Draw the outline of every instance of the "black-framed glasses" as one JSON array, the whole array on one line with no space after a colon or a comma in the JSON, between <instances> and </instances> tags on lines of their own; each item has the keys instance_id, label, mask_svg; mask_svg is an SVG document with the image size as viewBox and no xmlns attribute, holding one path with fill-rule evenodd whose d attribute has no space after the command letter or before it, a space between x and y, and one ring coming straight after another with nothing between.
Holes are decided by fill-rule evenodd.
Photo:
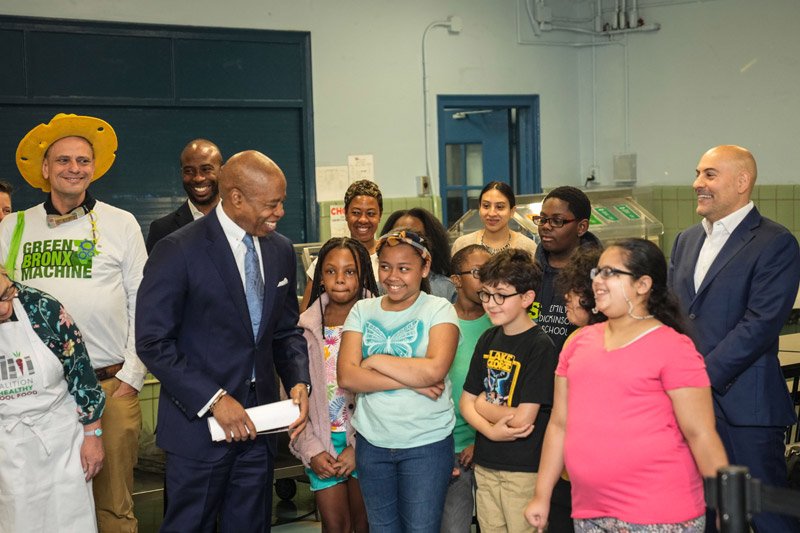
<instances>
[{"instance_id":1,"label":"black-framed glasses","mask_svg":"<svg viewBox=\"0 0 800 533\"><path fill-rule=\"evenodd\" d=\"M11 283L0 295L0 302L9 302L14 299L17 295L17 291L16 287Z\"/></svg>"},{"instance_id":2,"label":"black-framed glasses","mask_svg":"<svg viewBox=\"0 0 800 533\"><path fill-rule=\"evenodd\" d=\"M578 219L566 219L559 217L547 217L538 215L531 218L533 222L536 226L543 226L549 222L552 228L560 228L569 223L576 221Z\"/></svg>"},{"instance_id":3,"label":"black-framed glasses","mask_svg":"<svg viewBox=\"0 0 800 533\"><path fill-rule=\"evenodd\" d=\"M506 299L515 296L522 294L518 292L511 294L491 293L482 290L477 293L480 299L484 303L488 303L492 298L497 305L503 305Z\"/></svg>"},{"instance_id":4,"label":"black-framed glasses","mask_svg":"<svg viewBox=\"0 0 800 533\"><path fill-rule=\"evenodd\" d=\"M479 268L473 268L472 270L466 271L457 272L456 274L460 275L464 275L471 274L473 278L478 279L479 279Z\"/></svg>"},{"instance_id":5,"label":"black-framed glasses","mask_svg":"<svg viewBox=\"0 0 800 533\"><path fill-rule=\"evenodd\" d=\"M604 279L608 279L614 276L623 275L628 275L634 277L636 276L631 272L626 271L610 267L606 267L598 268L596 267L590 270L590 279L593 280L598 276Z\"/></svg>"}]
</instances>

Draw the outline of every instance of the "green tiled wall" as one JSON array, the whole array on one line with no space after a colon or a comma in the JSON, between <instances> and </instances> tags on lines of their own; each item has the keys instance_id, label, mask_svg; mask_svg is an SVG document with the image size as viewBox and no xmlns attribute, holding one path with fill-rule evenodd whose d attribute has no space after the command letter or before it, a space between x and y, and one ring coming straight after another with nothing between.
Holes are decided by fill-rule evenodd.
<instances>
[{"instance_id":1,"label":"green tiled wall","mask_svg":"<svg viewBox=\"0 0 800 533\"><path fill-rule=\"evenodd\" d=\"M634 189L634 195L639 202L665 224L661 244L665 254L669 255L676 237L679 232L700 221L700 217L695 214L696 196L691 186L657 186ZM756 185L752 198L762 215L767 217L785 226L800 240L800 185Z\"/></svg>"}]
</instances>

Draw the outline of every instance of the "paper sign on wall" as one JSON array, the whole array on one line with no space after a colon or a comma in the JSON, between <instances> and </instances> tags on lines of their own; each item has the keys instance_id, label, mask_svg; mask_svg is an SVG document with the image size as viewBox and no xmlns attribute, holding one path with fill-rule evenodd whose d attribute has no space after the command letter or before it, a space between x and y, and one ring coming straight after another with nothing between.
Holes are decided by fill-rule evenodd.
<instances>
[{"instance_id":1,"label":"paper sign on wall","mask_svg":"<svg viewBox=\"0 0 800 533\"><path fill-rule=\"evenodd\" d=\"M316 183L317 201L320 202L342 200L344 194L350 183L348 166L320 166L316 168Z\"/></svg>"},{"instance_id":2,"label":"paper sign on wall","mask_svg":"<svg viewBox=\"0 0 800 533\"><path fill-rule=\"evenodd\" d=\"M330 223L330 233L331 237L349 237L350 233L346 222L344 204L329 205Z\"/></svg>"},{"instance_id":3,"label":"paper sign on wall","mask_svg":"<svg viewBox=\"0 0 800 533\"><path fill-rule=\"evenodd\" d=\"M349 175L351 183L363 179L374 181L375 177L374 168L374 156L370 154L368 155L348 155L348 161Z\"/></svg>"}]
</instances>

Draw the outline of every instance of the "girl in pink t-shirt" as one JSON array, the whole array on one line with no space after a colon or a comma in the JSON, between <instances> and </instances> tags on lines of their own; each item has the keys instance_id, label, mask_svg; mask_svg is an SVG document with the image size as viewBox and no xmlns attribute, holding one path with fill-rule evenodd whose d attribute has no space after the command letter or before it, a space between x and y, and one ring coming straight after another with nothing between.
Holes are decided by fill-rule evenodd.
<instances>
[{"instance_id":1,"label":"girl in pink t-shirt","mask_svg":"<svg viewBox=\"0 0 800 533\"><path fill-rule=\"evenodd\" d=\"M718 469L727 464L724 448L716 432L709 382L702 357L683 333L682 319L676 303L666 286L667 264L661 251L648 240L632 239L613 244L601 256L591 274L597 310L609 317L607 322L584 327L562 351L556 374L554 406L545 437L535 496L524 511L529 522L541 532L547 523L552 490L565 464L571 477L575 531L624 531L703 532L705 520L702 476L715 476Z\"/></svg>"}]
</instances>

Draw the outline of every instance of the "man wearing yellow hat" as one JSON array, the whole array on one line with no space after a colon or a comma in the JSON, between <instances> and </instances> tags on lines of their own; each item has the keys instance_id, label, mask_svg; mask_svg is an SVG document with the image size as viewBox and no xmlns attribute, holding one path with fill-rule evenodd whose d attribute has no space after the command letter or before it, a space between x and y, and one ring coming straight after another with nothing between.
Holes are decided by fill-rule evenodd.
<instances>
[{"instance_id":1,"label":"man wearing yellow hat","mask_svg":"<svg viewBox=\"0 0 800 533\"><path fill-rule=\"evenodd\" d=\"M15 280L51 294L63 303L80 327L96 374L107 397L102 433L87 434L85 438L102 438L106 456L103 469L94 480L94 496L100 532L137 532L132 500L133 468L137 459L141 414L138 397L146 371L135 351L134 336L135 301L146 257L144 242L137 222L132 214L95 199L88 192L89 184L104 175L113 164L117 147L117 136L109 123L95 117L58 114L49 123L36 126L20 142L16 155L17 168L28 184L50 194L44 202L25 211L9 215L0 225L0 257Z\"/></svg>"}]
</instances>

